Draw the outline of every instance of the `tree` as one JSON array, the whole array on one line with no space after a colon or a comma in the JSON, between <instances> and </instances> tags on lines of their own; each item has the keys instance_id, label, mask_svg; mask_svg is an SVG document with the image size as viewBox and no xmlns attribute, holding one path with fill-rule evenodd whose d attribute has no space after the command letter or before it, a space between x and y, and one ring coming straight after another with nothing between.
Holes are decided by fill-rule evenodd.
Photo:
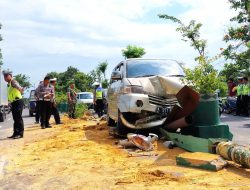
<instances>
[{"instance_id":1,"label":"tree","mask_svg":"<svg viewBox=\"0 0 250 190\"><path fill-rule=\"evenodd\" d=\"M201 39L199 31L202 25L201 23L196 23L196 21L192 20L190 21L188 25L186 25L183 23L178 19L172 16L166 15L159 15L158 14L159 18L170 20L179 25L176 30L182 34L183 39L185 42L189 41L192 48L193 47L197 51L199 55L194 60L198 61L198 65L192 69L184 68L184 71L186 76L183 80L185 83L191 86L200 93L202 94L206 94L215 93L216 89L221 87L217 72L213 67L214 66L210 63L212 62L218 58L218 55L213 58L209 58L206 52L207 42L206 40L202 39Z\"/></svg>"},{"instance_id":2,"label":"tree","mask_svg":"<svg viewBox=\"0 0 250 190\"><path fill-rule=\"evenodd\" d=\"M15 78L22 87L26 88L30 88L31 86L30 80L29 82L30 77L24 74L18 74L14 76L16 77Z\"/></svg>"},{"instance_id":3,"label":"tree","mask_svg":"<svg viewBox=\"0 0 250 190\"><path fill-rule=\"evenodd\" d=\"M59 77L59 73L55 72L51 72L49 73L45 76L49 76L51 78L58 78Z\"/></svg>"},{"instance_id":4,"label":"tree","mask_svg":"<svg viewBox=\"0 0 250 190\"><path fill-rule=\"evenodd\" d=\"M93 80L91 76L91 75L81 72L76 68L71 66L69 67L68 67L66 71L61 73L53 72L48 73L47 76L49 76L52 78L57 78L57 86L56 88L58 92L66 93L67 89L68 89L69 85L68 83L73 80L75 83L76 89L80 91L90 91Z\"/></svg>"},{"instance_id":5,"label":"tree","mask_svg":"<svg viewBox=\"0 0 250 190\"><path fill-rule=\"evenodd\" d=\"M1 48L0 49L0 66L3 65L2 57ZM0 33L0 43L2 40L1 34ZM0 31L2 27L1 23L0 22Z\"/></svg>"},{"instance_id":6,"label":"tree","mask_svg":"<svg viewBox=\"0 0 250 190\"><path fill-rule=\"evenodd\" d=\"M101 84L103 88L107 88L109 84L109 82L106 78L106 72L108 64L107 59L106 61L99 63L99 64L96 70L97 76L100 78L98 79ZM103 77L100 75L103 74Z\"/></svg>"},{"instance_id":7,"label":"tree","mask_svg":"<svg viewBox=\"0 0 250 190\"><path fill-rule=\"evenodd\" d=\"M100 62L96 69L92 70L89 74L89 75L93 80L92 84L96 81L100 82L101 83L103 88L107 88L109 83L108 79L106 77L106 72L108 64L107 60L103 62Z\"/></svg>"},{"instance_id":8,"label":"tree","mask_svg":"<svg viewBox=\"0 0 250 190\"><path fill-rule=\"evenodd\" d=\"M104 79L106 79L106 72L108 64L107 59L106 61L99 63L97 70L98 68L99 70L103 75Z\"/></svg>"},{"instance_id":9,"label":"tree","mask_svg":"<svg viewBox=\"0 0 250 190\"><path fill-rule=\"evenodd\" d=\"M76 89L76 91L84 92L85 91L92 91L93 89L93 83L98 79L100 83L102 83L104 89L108 86L108 80L104 78L108 63L107 64L107 61L100 63L97 68L86 74L86 73L80 71L76 68L71 66L67 68L68 69L64 72L59 73L57 72L53 72L47 73L47 76L49 76L52 78L57 78L56 95L56 101L59 103L67 101L67 98L66 93L69 86L69 82L73 80L74 80Z\"/></svg>"},{"instance_id":10,"label":"tree","mask_svg":"<svg viewBox=\"0 0 250 190\"><path fill-rule=\"evenodd\" d=\"M227 73L227 77L233 77L234 73L236 75L240 74L239 71L245 70L245 74L249 76L250 74L250 38L250 26L249 28L250 20L250 1L248 0L229 0L230 5L231 4L230 8L233 9L237 10L237 15L230 19L231 23L232 21L233 26L228 27L228 32L224 35L223 39L228 45L225 49L221 48L222 52L222 56L223 54L225 58L227 60L233 61L232 62L225 65L225 67L221 73L222 74L223 74ZM232 68L237 68L237 70L232 70ZM233 71L230 75L229 71L230 72ZM237 24L234 23L236 22Z\"/></svg>"},{"instance_id":11,"label":"tree","mask_svg":"<svg viewBox=\"0 0 250 190\"><path fill-rule=\"evenodd\" d=\"M140 58L147 53L145 52L144 48L136 46L130 45L129 45L124 49L122 49L122 54L126 59L129 58Z\"/></svg>"},{"instance_id":12,"label":"tree","mask_svg":"<svg viewBox=\"0 0 250 190\"><path fill-rule=\"evenodd\" d=\"M104 79L101 84L102 84L103 89L104 88L108 88L109 84L109 83L108 79Z\"/></svg>"}]
</instances>

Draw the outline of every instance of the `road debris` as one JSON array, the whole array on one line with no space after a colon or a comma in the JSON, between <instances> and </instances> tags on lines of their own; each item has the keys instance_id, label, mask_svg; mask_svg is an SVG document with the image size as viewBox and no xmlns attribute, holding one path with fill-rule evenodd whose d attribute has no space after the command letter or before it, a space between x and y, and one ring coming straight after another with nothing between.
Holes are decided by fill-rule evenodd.
<instances>
[{"instance_id":1,"label":"road debris","mask_svg":"<svg viewBox=\"0 0 250 190\"><path fill-rule=\"evenodd\" d=\"M154 148L153 144L158 140L158 136L155 134L151 133L150 132L148 137L147 137L143 135L130 133L126 135L128 139L122 140L119 141L119 144L124 147L132 147L134 146L142 150L146 151L150 151L154 149Z\"/></svg>"},{"instance_id":2,"label":"road debris","mask_svg":"<svg viewBox=\"0 0 250 190\"><path fill-rule=\"evenodd\" d=\"M180 148L170 149L166 149L160 140L154 142L159 146L152 151L144 151L137 148L133 149L121 149L114 145L117 140L108 136L109 131L107 127L102 130L98 130L98 126L94 127L96 121L88 121L79 119L73 120L63 117L63 123L60 127L56 125L50 130L41 131L38 126L26 129L25 141L1 141L0 146L0 154L6 157L7 163L4 169L4 177L0 181L0 189L15 189L20 186L23 189L110 189L118 190L123 189L135 189L141 190L150 189L154 190L177 189L200 189L204 190L219 189L249 189L250 169L244 169L240 167L230 165L225 169L218 172L212 172L204 170L192 169L185 167L176 166L176 156L186 151ZM69 132L70 125L80 128L74 132Z\"/></svg>"},{"instance_id":3,"label":"road debris","mask_svg":"<svg viewBox=\"0 0 250 190\"><path fill-rule=\"evenodd\" d=\"M242 146L235 144L234 143L229 141L230 142L221 142L217 145L216 149L216 153L220 155L224 158L228 160L234 161L234 162L239 164L243 166L243 167L250 168L250 146Z\"/></svg>"},{"instance_id":4,"label":"road debris","mask_svg":"<svg viewBox=\"0 0 250 190\"><path fill-rule=\"evenodd\" d=\"M175 146L176 148L176 146L173 141L165 141L163 144L164 146L170 149L173 149Z\"/></svg>"},{"instance_id":5,"label":"road debris","mask_svg":"<svg viewBox=\"0 0 250 190\"><path fill-rule=\"evenodd\" d=\"M227 163L221 156L213 154L197 152L193 153L183 153L179 155L176 157L176 161L177 165L188 166L186 167L191 167L208 170L216 171L220 170L226 166L227 164Z\"/></svg>"}]
</instances>

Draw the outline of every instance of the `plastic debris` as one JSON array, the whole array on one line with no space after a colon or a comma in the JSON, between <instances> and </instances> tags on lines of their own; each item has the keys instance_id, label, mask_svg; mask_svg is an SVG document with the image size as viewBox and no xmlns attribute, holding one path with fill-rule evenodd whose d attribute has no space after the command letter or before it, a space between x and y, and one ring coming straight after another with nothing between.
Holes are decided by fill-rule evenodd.
<instances>
[{"instance_id":1,"label":"plastic debris","mask_svg":"<svg viewBox=\"0 0 250 190\"><path fill-rule=\"evenodd\" d=\"M142 150L146 151L150 151L154 149L153 143L157 141L158 140L158 136L155 134L151 133L150 132L148 137L147 137L143 135L130 133L126 135L128 139L122 140L119 141L119 144L124 147L128 147L135 146Z\"/></svg>"},{"instance_id":2,"label":"plastic debris","mask_svg":"<svg viewBox=\"0 0 250 190\"><path fill-rule=\"evenodd\" d=\"M164 146L170 149L172 149L176 146L173 141L165 141L163 144Z\"/></svg>"}]
</instances>

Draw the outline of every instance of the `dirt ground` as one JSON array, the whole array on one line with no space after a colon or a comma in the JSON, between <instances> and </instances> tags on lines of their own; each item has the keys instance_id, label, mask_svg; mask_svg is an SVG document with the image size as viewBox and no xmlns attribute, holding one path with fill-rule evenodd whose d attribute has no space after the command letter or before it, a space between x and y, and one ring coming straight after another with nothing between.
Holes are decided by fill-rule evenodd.
<instances>
[{"instance_id":1,"label":"dirt ground","mask_svg":"<svg viewBox=\"0 0 250 190\"><path fill-rule=\"evenodd\" d=\"M104 121L100 122L98 126L96 121L89 121L85 119L71 120L64 118L65 125L55 126L51 129L42 130L38 125L30 128L26 129L24 138L19 140L0 140L0 189L8 189L13 190L20 189L24 190L29 189L39 190L40 189L70 189L74 190L81 189L101 189L105 190L114 189L120 190L125 189L148 189L152 190L169 189L200 189L250 189L250 170L244 169L236 165L231 164L226 168L218 172L214 172L177 166L175 160L176 155L184 152L181 148L167 149L162 145L163 141L158 141L157 150L152 152L136 152L131 155L125 149L118 147L117 140L109 136L107 127Z\"/></svg>"}]
</instances>

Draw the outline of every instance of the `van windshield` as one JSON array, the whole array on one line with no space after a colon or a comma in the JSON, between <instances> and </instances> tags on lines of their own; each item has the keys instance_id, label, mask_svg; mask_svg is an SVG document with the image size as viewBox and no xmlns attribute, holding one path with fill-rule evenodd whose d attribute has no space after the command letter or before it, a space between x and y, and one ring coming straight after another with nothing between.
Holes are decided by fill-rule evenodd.
<instances>
[{"instance_id":1,"label":"van windshield","mask_svg":"<svg viewBox=\"0 0 250 190\"><path fill-rule=\"evenodd\" d=\"M180 65L176 62L171 60L128 60L127 65L127 78L147 77L152 76L160 75L165 76L184 76L184 74L183 70Z\"/></svg>"},{"instance_id":2,"label":"van windshield","mask_svg":"<svg viewBox=\"0 0 250 190\"><path fill-rule=\"evenodd\" d=\"M79 94L79 99L93 99L93 94Z\"/></svg>"}]
</instances>

